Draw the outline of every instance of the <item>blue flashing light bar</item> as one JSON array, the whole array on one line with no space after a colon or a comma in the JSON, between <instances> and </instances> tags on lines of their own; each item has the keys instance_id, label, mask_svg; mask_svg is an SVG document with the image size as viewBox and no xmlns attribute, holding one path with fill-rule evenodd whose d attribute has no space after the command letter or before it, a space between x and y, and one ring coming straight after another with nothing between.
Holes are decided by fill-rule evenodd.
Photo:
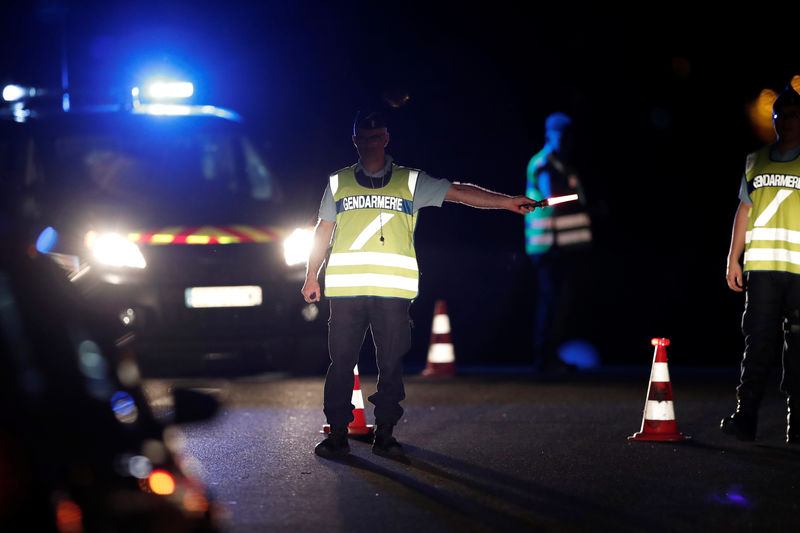
<instances>
[{"instance_id":1,"label":"blue flashing light bar","mask_svg":"<svg viewBox=\"0 0 800 533\"><path fill-rule=\"evenodd\" d=\"M194 96L194 85L187 81L170 80L162 78L151 78L141 87L131 87L131 113L158 116L213 116L228 120L242 122L241 116L232 110L210 105L200 105L180 102ZM31 115L31 111L27 108L28 100L41 96L46 96L50 91L8 83L2 90L1 97L10 104L9 108L15 121L23 122ZM65 92L61 95L61 107L64 112L69 112L72 107L69 93ZM91 110L117 109L119 104L90 106ZM90 109L82 105L81 110Z\"/></svg>"},{"instance_id":2,"label":"blue flashing light bar","mask_svg":"<svg viewBox=\"0 0 800 533\"><path fill-rule=\"evenodd\" d=\"M194 93L194 87L191 82L183 81L161 80L154 80L145 85L145 92L146 96L155 100L184 99L191 97Z\"/></svg>"},{"instance_id":3,"label":"blue flashing light bar","mask_svg":"<svg viewBox=\"0 0 800 533\"><path fill-rule=\"evenodd\" d=\"M241 121L240 115L233 111L223 108L207 105L164 104L153 103L151 104L140 104L133 107L133 112L139 114L146 114L156 116L214 116L228 120Z\"/></svg>"},{"instance_id":4,"label":"blue flashing light bar","mask_svg":"<svg viewBox=\"0 0 800 533\"><path fill-rule=\"evenodd\" d=\"M187 103L194 94L194 85L189 81L174 80L158 77L149 79L140 87L132 87L131 94L134 113L158 116L215 116L230 120L241 121L240 115L230 110L208 105L198 105Z\"/></svg>"}]
</instances>

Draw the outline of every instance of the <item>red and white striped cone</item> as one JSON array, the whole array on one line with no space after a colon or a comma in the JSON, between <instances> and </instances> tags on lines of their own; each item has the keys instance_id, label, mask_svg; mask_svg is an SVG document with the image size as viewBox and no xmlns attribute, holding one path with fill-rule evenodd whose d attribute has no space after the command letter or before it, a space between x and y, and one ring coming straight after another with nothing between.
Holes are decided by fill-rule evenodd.
<instances>
[{"instance_id":1,"label":"red and white striped cone","mask_svg":"<svg viewBox=\"0 0 800 533\"><path fill-rule=\"evenodd\" d=\"M692 438L678 432L674 412L672 388L670 380L667 361L666 348L670 342L667 338L653 338L650 343L655 346L654 357L641 429L640 431L628 437L629 440L652 441L684 441Z\"/></svg>"},{"instance_id":2,"label":"red and white striped cone","mask_svg":"<svg viewBox=\"0 0 800 533\"><path fill-rule=\"evenodd\" d=\"M429 377L451 377L455 375L455 359L454 350L450 335L450 323L446 308L446 304L444 300L438 300L435 304L430 345L427 357L427 363L426 368L422 371L422 376Z\"/></svg>"},{"instance_id":3,"label":"red and white striped cone","mask_svg":"<svg viewBox=\"0 0 800 533\"><path fill-rule=\"evenodd\" d=\"M360 385L358 369L357 364L354 368L354 387L351 402L354 407L353 411L354 420L348 426L348 431L349 435L358 436L369 436L373 434L374 426L366 424L364 408L364 403ZM330 433L330 425L326 424L323 427L323 433Z\"/></svg>"}]
</instances>

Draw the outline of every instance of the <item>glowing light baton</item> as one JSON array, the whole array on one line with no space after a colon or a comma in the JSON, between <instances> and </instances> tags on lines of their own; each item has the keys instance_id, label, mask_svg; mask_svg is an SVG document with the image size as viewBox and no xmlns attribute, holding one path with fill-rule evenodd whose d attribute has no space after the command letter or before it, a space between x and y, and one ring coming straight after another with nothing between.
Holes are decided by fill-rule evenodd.
<instances>
[{"instance_id":1,"label":"glowing light baton","mask_svg":"<svg viewBox=\"0 0 800 533\"><path fill-rule=\"evenodd\" d=\"M534 208L540 207L551 206L558 204L578 200L578 194L571 194L563 196L553 197L532 203L524 204L523 203L522 207Z\"/></svg>"}]
</instances>

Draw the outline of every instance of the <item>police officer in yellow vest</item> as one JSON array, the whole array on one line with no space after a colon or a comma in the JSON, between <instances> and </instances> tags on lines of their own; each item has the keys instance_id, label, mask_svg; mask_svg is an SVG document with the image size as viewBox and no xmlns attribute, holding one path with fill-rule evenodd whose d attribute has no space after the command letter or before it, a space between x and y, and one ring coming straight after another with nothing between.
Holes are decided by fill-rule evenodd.
<instances>
[{"instance_id":1,"label":"police officer in yellow vest","mask_svg":"<svg viewBox=\"0 0 800 533\"><path fill-rule=\"evenodd\" d=\"M585 288L586 255L592 240L591 222L582 185L577 172L570 161L573 138L571 118L562 112L555 112L547 117L545 123L545 146L531 158L527 168L527 195L538 200L556 196L578 194L578 201L540 209L525 215L525 247L533 268L532 276L537 286L532 345L534 364L540 371L558 371L570 368L558 358L558 346L568 338L567 326L570 315Z\"/></svg>"},{"instance_id":2,"label":"police officer in yellow vest","mask_svg":"<svg viewBox=\"0 0 800 533\"><path fill-rule=\"evenodd\" d=\"M727 285L734 291L747 293L742 321L745 349L741 364L740 383L737 388L737 407L734 413L721 421L721 431L747 441L755 440L759 406L764 394L769 368L782 349L783 374L780 389L786 394L788 407L786 442L800 443L800 95L789 85L778 97L773 106L773 119L778 141L749 155L739 195L740 203L735 217L727 265ZM744 253L743 267L739 262Z\"/></svg>"},{"instance_id":3,"label":"police officer in yellow vest","mask_svg":"<svg viewBox=\"0 0 800 533\"><path fill-rule=\"evenodd\" d=\"M524 196L508 196L471 185L433 178L421 171L395 164L391 156L384 151L390 139L385 118L378 112L359 113L354 124L353 141L360 158L359 163L331 174L322 200L302 293L307 302L320 301L319 274L332 239L332 246L325 270L325 294L330 300L329 339L330 363L325 381L323 410L331 429L328 437L316 446L315 453L325 458L340 457L349 454L348 425L353 419L352 393L354 384L354 370L367 329L371 328L379 373L376 393L368 398L374 405L376 429L372 452L385 456L403 456L403 449L391 433L403 412L400 402L405 398L402 361L411 344L410 304L417 295L419 273L413 238L419 209L428 206L441 206L444 200L482 208L506 209L519 214L530 213L532 200Z\"/></svg>"}]
</instances>

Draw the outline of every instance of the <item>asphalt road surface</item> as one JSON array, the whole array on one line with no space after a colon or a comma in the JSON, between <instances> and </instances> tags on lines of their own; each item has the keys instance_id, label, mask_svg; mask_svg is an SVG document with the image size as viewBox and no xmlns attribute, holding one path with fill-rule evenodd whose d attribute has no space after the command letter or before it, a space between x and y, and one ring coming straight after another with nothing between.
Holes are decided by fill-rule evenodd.
<instances>
[{"instance_id":1,"label":"asphalt road surface","mask_svg":"<svg viewBox=\"0 0 800 533\"><path fill-rule=\"evenodd\" d=\"M427 378L408 374L405 414L395 433L408 452L405 462L374 456L367 442L351 441L351 457L333 462L313 455L324 419L321 409L323 378L271 374L234 379L148 380L145 389L157 409L164 392L177 382L207 390L224 402L220 414L212 421L183 426L186 454L224 509L224 530L238 533L268 531L306 532L573 531L800 531L800 446L784 444L785 406L775 384L762 407L758 441L744 444L719 432L719 420L734 408L735 369L720 371L670 368L677 427L692 439L675 443L631 441L627 437L640 430L650 369L637 367L550 378L534 375L460 374L453 378ZM361 393L365 399L367 423L373 423L371 406L365 398L374 391L375 375L361 375Z\"/></svg>"}]
</instances>

